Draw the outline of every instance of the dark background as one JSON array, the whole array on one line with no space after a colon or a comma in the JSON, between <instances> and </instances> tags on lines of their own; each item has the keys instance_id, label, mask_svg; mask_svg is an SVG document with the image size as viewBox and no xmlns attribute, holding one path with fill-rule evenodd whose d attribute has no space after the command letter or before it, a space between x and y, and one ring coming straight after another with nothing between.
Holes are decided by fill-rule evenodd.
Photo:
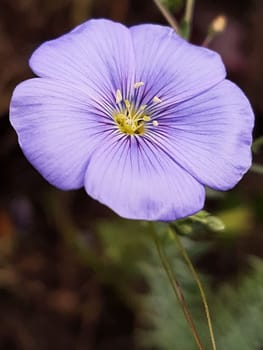
<instances>
[{"instance_id":1,"label":"dark background","mask_svg":"<svg viewBox=\"0 0 263 350\"><path fill-rule=\"evenodd\" d=\"M118 287L118 279L122 280L122 273L111 266L98 232L98 224L104 220L116 220L116 216L108 209L89 198L83 190L63 193L52 188L27 162L17 144L16 134L9 123L8 112L10 97L16 84L32 76L28 64L28 58L36 47L44 41L61 35L86 19L104 17L130 25L145 22L166 23L151 0L0 0L0 292L0 350L32 350L89 349L108 350L135 349L135 334L138 327L137 309L122 296L122 289ZM250 0L197 0L191 41L201 45L205 38L208 26L212 19L219 14L225 14L228 19L228 25L224 33L213 40L210 47L221 54L231 78L243 89L251 101L256 114L255 137L262 135L263 92L263 1ZM250 172L233 193L224 201L208 200L206 207L209 211L232 208L243 202L248 209L240 214L245 222L245 234L235 236L231 251L223 251L218 244L197 262L200 269L212 275L218 283L233 277L246 265L247 256L252 254L262 257L263 250L262 221L263 208L262 199L262 176ZM130 281L127 285L123 279L127 289L135 289L147 294L147 286L144 281ZM182 16L183 8L174 13L179 20ZM258 163L262 162L262 157L259 153L255 158ZM240 219L233 216L233 226Z\"/></svg>"}]
</instances>

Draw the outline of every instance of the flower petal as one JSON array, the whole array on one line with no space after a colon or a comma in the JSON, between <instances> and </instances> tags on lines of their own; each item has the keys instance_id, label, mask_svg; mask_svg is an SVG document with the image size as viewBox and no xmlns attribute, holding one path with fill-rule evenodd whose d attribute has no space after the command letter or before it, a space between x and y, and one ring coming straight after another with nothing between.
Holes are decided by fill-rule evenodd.
<instances>
[{"instance_id":1,"label":"flower petal","mask_svg":"<svg viewBox=\"0 0 263 350\"><path fill-rule=\"evenodd\" d=\"M115 101L116 90L120 89L125 97L134 81L134 53L130 33L126 27L118 23L107 20L89 20L72 31L56 39L42 44L33 54L30 60L30 65L33 71L40 77L49 77L53 79L65 80L79 85L83 84L91 87L104 98L108 95L111 100Z\"/></svg>"},{"instance_id":2,"label":"flower petal","mask_svg":"<svg viewBox=\"0 0 263 350\"><path fill-rule=\"evenodd\" d=\"M251 164L251 152L252 132L254 121L254 116L250 105L247 99L241 90L234 84L227 80L225 80L213 88L200 95L174 106L173 110L169 110L167 113L163 112L159 119L159 124L158 128L152 128L150 136L159 147L163 148L185 169L199 181L203 184L215 189L224 190L232 188L240 179L249 168Z\"/></svg>"},{"instance_id":3,"label":"flower petal","mask_svg":"<svg viewBox=\"0 0 263 350\"><path fill-rule=\"evenodd\" d=\"M81 88L62 81L56 82L48 79L40 78L36 78L21 83L15 90L12 99L10 109L10 119L19 136L19 142L22 149L28 159L47 180L54 185L62 189L71 189L83 186L84 176L89 158L93 150L102 140L106 132L114 132L113 121L104 115L99 104L97 109L93 101L90 100L88 87L83 90Z\"/></svg>"},{"instance_id":4,"label":"flower petal","mask_svg":"<svg viewBox=\"0 0 263 350\"><path fill-rule=\"evenodd\" d=\"M192 97L208 89L217 84L224 79L226 74L225 68L219 55L208 49L190 44L175 33L175 31L169 27L148 24L130 27L135 50L136 68L136 81L141 81L145 82L145 86L138 91L141 97L143 105L149 103L154 96L158 96L162 101L176 103Z\"/></svg>"},{"instance_id":5,"label":"flower petal","mask_svg":"<svg viewBox=\"0 0 263 350\"><path fill-rule=\"evenodd\" d=\"M174 162L171 159L166 153L155 148L150 141L135 137L122 137L120 140L113 137L108 137L97 151L92 155L87 169L85 181L85 186L87 193L104 204L108 206L121 216L132 219L157 220L167 221L177 219L195 213L203 207L205 194L204 187L200 184L190 175Z\"/></svg>"}]
</instances>

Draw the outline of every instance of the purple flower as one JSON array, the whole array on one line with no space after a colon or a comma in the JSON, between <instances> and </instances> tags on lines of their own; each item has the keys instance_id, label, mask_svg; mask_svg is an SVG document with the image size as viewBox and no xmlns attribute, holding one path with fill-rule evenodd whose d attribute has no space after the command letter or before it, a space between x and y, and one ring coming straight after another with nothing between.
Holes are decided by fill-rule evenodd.
<instances>
[{"instance_id":1,"label":"purple flower","mask_svg":"<svg viewBox=\"0 0 263 350\"><path fill-rule=\"evenodd\" d=\"M19 136L19 142L27 158L50 183L63 190L76 189L84 186L89 195L108 206L121 216L134 219L159 220L173 220L195 213L203 207L205 196L205 186L220 190L228 190L236 184L251 165L251 135L254 117L248 100L237 86L225 79L226 74L224 66L218 54L207 49L189 44L168 27L148 24L129 28L107 20L90 20L57 39L44 43L33 54L30 60L31 69L40 77L25 81L15 89L11 103L11 121Z\"/></svg>"}]
</instances>

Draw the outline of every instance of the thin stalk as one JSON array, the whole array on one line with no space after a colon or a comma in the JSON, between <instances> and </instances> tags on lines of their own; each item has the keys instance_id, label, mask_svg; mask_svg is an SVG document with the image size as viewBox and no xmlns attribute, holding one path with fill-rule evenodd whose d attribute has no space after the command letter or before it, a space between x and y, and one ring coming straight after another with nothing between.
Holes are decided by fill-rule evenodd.
<instances>
[{"instance_id":1,"label":"thin stalk","mask_svg":"<svg viewBox=\"0 0 263 350\"><path fill-rule=\"evenodd\" d=\"M154 2L162 14L170 25L175 31L179 33L179 27L176 20L175 19L171 14L169 10L164 6L161 0L154 0Z\"/></svg>"},{"instance_id":2,"label":"thin stalk","mask_svg":"<svg viewBox=\"0 0 263 350\"><path fill-rule=\"evenodd\" d=\"M192 26L193 14L194 10L195 0L186 0L186 4L184 17L183 22L187 29L186 34L186 38L188 39L190 35Z\"/></svg>"},{"instance_id":3,"label":"thin stalk","mask_svg":"<svg viewBox=\"0 0 263 350\"><path fill-rule=\"evenodd\" d=\"M208 47L213 39L218 35L224 31L227 25L227 20L226 16L222 15L219 15L212 21L208 29L208 32L206 37L202 45L202 46L207 47ZM253 149L253 144L252 146L252 151Z\"/></svg>"},{"instance_id":4,"label":"thin stalk","mask_svg":"<svg viewBox=\"0 0 263 350\"><path fill-rule=\"evenodd\" d=\"M256 152L260 151L261 148L263 148L263 136L261 136L256 139L254 141L252 145L252 150L254 153L258 153Z\"/></svg>"},{"instance_id":5,"label":"thin stalk","mask_svg":"<svg viewBox=\"0 0 263 350\"><path fill-rule=\"evenodd\" d=\"M208 34L202 44L203 47L208 48L214 38L214 35Z\"/></svg>"},{"instance_id":6,"label":"thin stalk","mask_svg":"<svg viewBox=\"0 0 263 350\"><path fill-rule=\"evenodd\" d=\"M192 22L194 7L195 4L195 0L187 0L186 5L185 14L184 18L186 22L186 23L190 23Z\"/></svg>"},{"instance_id":7,"label":"thin stalk","mask_svg":"<svg viewBox=\"0 0 263 350\"><path fill-rule=\"evenodd\" d=\"M182 244L178 234L177 233L174 229L170 229L171 233L172 233L179 248L180 252L189 268L196 283L199 289L201 297L204 307L207 320L208 327L213 350L217 350L216 345L213 329L210 313L208 305L203 287L198 275L189 257L187 252Z\"/></svg>"},{"instance_id":8,"label":"thin stalk","mask_svg":"<svg viewBox=\"0 0 263 350\"><path fill-rule=\"evenodd\" d=\"M259 164L255 164L255 163L251 166L250 171L251 171L258 174L263 175L263 165Z\"/></svg>"},{"instance_id":9,"label":"thin stalk","mask_svg":"<svg viewBox=\"0 0 263 350\"><path fill-rule=\"evenodd\" d=\"M202 344L196 328L184 296L182 289L171 268L168 260L164 252L158 239L154 232L153 237L159 257L164 270L175 293L184 313L186 319L188 323L199 350L204 350L204 348Z\"/></svg>"}]
</instances>

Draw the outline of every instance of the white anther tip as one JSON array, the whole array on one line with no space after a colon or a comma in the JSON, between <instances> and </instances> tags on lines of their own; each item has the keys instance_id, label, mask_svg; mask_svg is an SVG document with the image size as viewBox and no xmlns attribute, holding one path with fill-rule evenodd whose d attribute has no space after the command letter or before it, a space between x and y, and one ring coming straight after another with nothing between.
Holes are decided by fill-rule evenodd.
<instances>
[{"instance_id":1,"label":"white anther tip","mask_svg":"<svg viewBox=\"0 0 263 350\"><path fill-rule=\"evenodd\" d=\"M139 82L134 83L134 88L136 89L144 85L144 82L141 81Z\"/></svg>"},{"instance_id":2,"label":"white anther tip","mask_svg":"<svg viewBox=\"0 0 263 350\"><path fill-rule=\"evenodd\" d=\"M152 101L155 103L159 103L163 101L157 96L155 96Z\"/></svg>"},{"instance_id":3,"label":"white anther tip","mask_svg":"<svg viewBox=\"0 0 263 350\"><path fill-rule=\"evenodd\" d=\"M119 104L122 100L123 99L122 96L121 92L118 88L116 92L116 103Z\"/></svg>"}]
</instances>

